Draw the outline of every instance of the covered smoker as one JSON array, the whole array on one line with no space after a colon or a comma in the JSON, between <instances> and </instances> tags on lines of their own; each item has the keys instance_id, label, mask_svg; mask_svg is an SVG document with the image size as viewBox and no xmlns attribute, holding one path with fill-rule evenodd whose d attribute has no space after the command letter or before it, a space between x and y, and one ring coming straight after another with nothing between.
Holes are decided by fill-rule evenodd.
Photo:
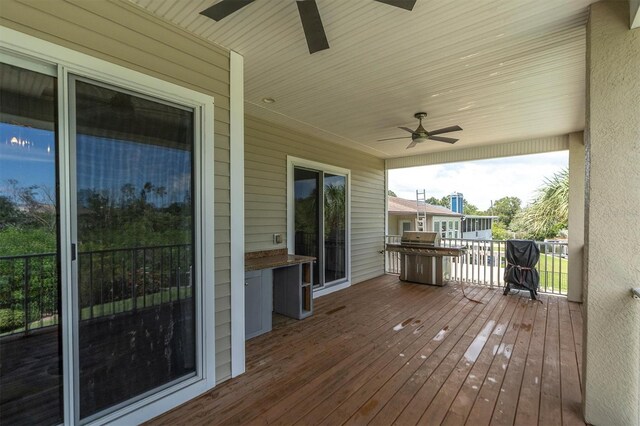
<instances>
[{"instance_id":1,"label":"covered smoker","mask_svg":"<svg viewBox=\"0 0 640 426\"><path fill-rule=\"evenodd\" d=\"M507 263L504 274L504 279L506 284L504 294L507 295L511 288L529 290L532 299L536 299L537 292L539 285L539 272L535 269L540 257L540 251L535 241L527 240L507 240L506 245L506 257Z\"/></svg>"}]
</instances>

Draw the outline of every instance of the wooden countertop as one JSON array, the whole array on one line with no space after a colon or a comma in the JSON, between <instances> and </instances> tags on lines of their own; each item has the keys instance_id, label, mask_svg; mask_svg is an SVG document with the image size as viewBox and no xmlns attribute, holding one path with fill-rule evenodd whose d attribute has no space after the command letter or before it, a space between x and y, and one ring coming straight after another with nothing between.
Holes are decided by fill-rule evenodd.
<instances>
[{"instance_id":1,"label":"wooden countertop","mask_svg":"<svg viewBox=\"0 0 640 426\"><path fill-rule=\"evenodd\" d=\"M314 257L298 255L291 255L286 252L286 250L278 249L259 252L251 252L245 254L245 271L250 271L275 268L295 265L314 261L316 258Z\"/></svg>"}]
</instances>

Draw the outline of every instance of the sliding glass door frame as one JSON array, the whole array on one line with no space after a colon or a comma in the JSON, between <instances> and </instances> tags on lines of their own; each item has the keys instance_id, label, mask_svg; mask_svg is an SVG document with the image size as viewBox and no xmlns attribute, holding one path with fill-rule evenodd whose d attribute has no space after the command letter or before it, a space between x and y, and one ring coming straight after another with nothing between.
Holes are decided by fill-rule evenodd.
<instances>
[{"instance_id":1,"label":"sliding glass door frame","mask_svg":"<svg viewBox=\"0 0 640 426\"><path fill-rule=\"evenodd\" d=\"M292 156L287 156L287 246L290 254L295 254L295 168L304 169L315 172L319 172L319 188L323 189L319 197L319 213L318 218L320 230L320 249L316 265L319 275L319 283L314 283L314 297L335 291L350 286L351 280L351 170ZM344 176L346 181L345 202L345 222L346 226L345 233L345 278L325 283L325 268L326 252L324 236L325 222L325 208L324 178L325 174Z\"/></svg>"},{"instance_id":2,"label":"sliding glass door frame","mask_svg":"<svg viewBox=\"0 0 640 426\"><path fill-rule=\"evenodd\" d=\"M214 236L215 232L214 211L214 100L211 96L188 89L6 28L1 28L3 36L0 40L0 60L9 64L57 77L57 115L58 159L59 241L61 300L63 392L64 424L102 424L111 422L140 423L201 394L215 386L215 289ZM73 102L70 87L71 76L87 79L152 99L182 106L194 110L193 208L194 212L194 269L195 293L196 375L150 391L80 421L78 394L78 324L79 316L77 282L78 273L77 264L75 218L77 211L75 196L75 155L72 137Z\"/></svg>"}]
</instances>

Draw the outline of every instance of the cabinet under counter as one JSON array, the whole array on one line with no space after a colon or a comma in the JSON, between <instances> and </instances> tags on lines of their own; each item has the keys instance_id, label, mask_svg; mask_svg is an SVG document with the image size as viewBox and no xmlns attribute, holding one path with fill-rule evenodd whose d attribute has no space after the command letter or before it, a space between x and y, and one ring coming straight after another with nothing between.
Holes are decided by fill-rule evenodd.
<instances>
[{"instance_id":1,"label":"cabinet under counter","mask_svg":"<svg viewBox=\"0 0 640 426\"><path fill-rule=\"evenodd\" d=\"M303 319L313 314L313 267L314 257L286 254L287 249L247 253L245 259L245 337L248 339L270 331L272 327L272 312L297 319Z\"/></svg>"}]
</instances>

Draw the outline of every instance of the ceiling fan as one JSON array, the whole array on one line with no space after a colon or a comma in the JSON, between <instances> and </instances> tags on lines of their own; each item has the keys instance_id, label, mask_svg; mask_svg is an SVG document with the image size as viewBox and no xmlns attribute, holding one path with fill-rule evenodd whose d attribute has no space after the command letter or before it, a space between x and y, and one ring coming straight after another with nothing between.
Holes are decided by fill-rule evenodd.
<instances>
[{"instance_id":1,"label":"ceiling fan","mask_svg":"<svg viewBox=\"0 0 640 426\"><path fill-rule=\"evenodd\" d=\"M419 119L419 125L416 130L412 130L406 127L398 127L401 129L411 133L412 142L407 147L407 149L412 148L417 144L427 140L431 140L453 144L459 140L457 139L439 136L435 136L440 134L463 130L460 126L452 126L430 131L426 131L422 125L422 121L428 114L424 112L418 112L414 114L415 118ZM408 136L404 137L389 138L377 140L382 141L404 139Z\"/></svg>"},{"instance_id":2,"label":"ceiling fan","mask_svg":"<svg viewBox=\"0 0 640 426\"><path fill-rule=\"evenodd\" d=\"M296 1L310 54L330 48L329 46L316 2L315 0L301 0ZM199 13L215 21L219 21L253 2L255 0L223 0ZM411 11L417 0L374 0L376 1L407 10Z\"/></svg>"}]
</instances>

